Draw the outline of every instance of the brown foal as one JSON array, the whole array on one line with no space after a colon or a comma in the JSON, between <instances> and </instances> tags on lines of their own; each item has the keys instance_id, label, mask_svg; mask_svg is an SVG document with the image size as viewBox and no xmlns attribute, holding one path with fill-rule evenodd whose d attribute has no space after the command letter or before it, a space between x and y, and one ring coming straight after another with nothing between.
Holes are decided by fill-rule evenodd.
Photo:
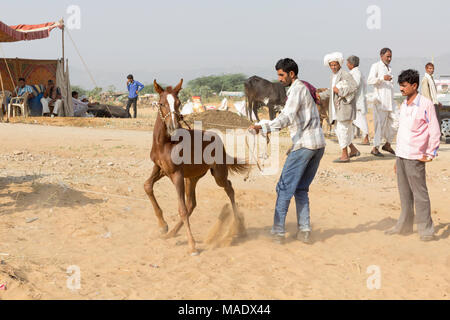
<instances>
[{"instance_id":1,"label":"brown foal","mask_svg":"<svg viewBox=\"0 0 450 320\"><path fill-rule=\"evenodd\" d=\"M241 161L226 154L223 144L218 135L208 141L203 141L205 136L211 135L205 131L183 129L180 124L182 117L179 111L181 103L177 95L182 87L183 78L180 83L173 88L168 86L165 90L154 80L154 86L160 97L158 108L158 114L154 125L153 140L150 157L154 164L151 175L144 184L144 188L153 206L161 232L167 238L175 236L182 226L186 226L190 255L198 255L190 226L189 218L196 206L196 200L195 189L198 181L210 170L218 186L224 188L231 202L235 219L239 219L234 194L234 190L228 176L229 171L235 172L239 174L245 173L249 168L249 164L245 161ZM168 232L168 224L164 219L162 211L156 200L153 190L154 184L164 176L169 177L175 186L178 199L178 208L180 220L173 229ZM173 161L175 155L182 155L185 150L173 149L185 142L190 148L190 159L183 158L183 162ZM205 161L203 154L205 150L212 143L218 143L221 149L218 153L214 151L210 154L214 157L214 161ZM185 130L189 135L191 141L174 141L173 136L178 130ZM195 143L201 143L201 148L195 147Z\"/></svg>"}]
</instances>

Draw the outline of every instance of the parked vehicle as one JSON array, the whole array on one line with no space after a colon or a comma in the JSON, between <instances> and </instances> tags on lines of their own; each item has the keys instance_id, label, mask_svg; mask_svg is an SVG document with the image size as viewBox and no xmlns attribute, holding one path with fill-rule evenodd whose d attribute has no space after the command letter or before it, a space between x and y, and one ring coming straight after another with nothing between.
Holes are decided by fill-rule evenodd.
<instances>
[{"instance_id":1,"label":"parked vehicle","mask_svg":"<svg viewBox=\"0 0 450 320\"><path fill-rule=\"evenodd\" d=\"M440 110L440 118L441 132L442 134L441 139L446 143L450 143L450 93L443 95L438 95L438 99L442 106Z\"/></svg>"}]
</instances>

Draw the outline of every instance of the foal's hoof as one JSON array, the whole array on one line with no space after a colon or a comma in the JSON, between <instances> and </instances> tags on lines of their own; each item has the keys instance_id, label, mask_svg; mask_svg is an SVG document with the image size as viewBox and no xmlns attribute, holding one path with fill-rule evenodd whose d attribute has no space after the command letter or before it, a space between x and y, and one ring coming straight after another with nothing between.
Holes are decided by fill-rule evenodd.
<instances>
[{"instance_id":1,"label":"foal's hoof","mask_svg":"<svg viewBox=\"0 0 450 320\"><path fill-rule=\"evenodd\" d=\"M193 256L198 256L200 253L197 251L193 251L195 252L191 252L190 255Z\"/></svg>"},{"instance_id":2,"label":"foal's hoof","mask_svg":"<svg viewBox=\"0 0 450 320\"><path fill-rule=\"evenodd\" d=\"M169 233L163 233L162 235L161 233L161 238L165 240L172 238L171 234Z\"/></svg>"},{"instance_id":3,"label":"foal's hoof","mask_svg":"<svg viewBox=\"0 0 450 320\"><path fill-rule=\"evenodd\" d=\"M160 228L160 234L163 235L167 234L169 227L168 229L168 225L164 225L166 226Z\"/></svg>"}]
</instances>

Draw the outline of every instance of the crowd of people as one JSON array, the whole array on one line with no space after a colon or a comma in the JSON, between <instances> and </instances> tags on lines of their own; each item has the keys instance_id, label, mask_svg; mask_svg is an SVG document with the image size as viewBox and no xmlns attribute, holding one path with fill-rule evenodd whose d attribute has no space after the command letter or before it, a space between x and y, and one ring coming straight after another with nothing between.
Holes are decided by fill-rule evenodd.
<instances>
[{"instance_id":1,"label":"crowd of people","mask_svg":"<svg viewBox=\"0 0 450 320\"><path fill-rule=\"evenodd\" d=\"M371 154L378 157L383 156L379 148L396 156L395 170L401 203L401 214L395 226L384 233L389 234L410 234L413 230L415 208L418 233L422 241L434 240L434 229L431 215L430 200L426 184L425 164L436 158L441 136L438 114L439 104L436 98L436 89L432 75L435 67L429 62L426 66L427 74L422 82L421 95L418 91L420 80L418 71L410 69L401 72L396 80L405 99L398 109L394 100L394 77L390 64L392 57L392 50L384 47L380 52L380 60L371 66L366 83L374 88L373 101L375 132ZM294 60L287 58L279 60L275 67L279 81L288 88L286 103L280 114L272 121L265 120L250 126L249 131L265 134L288 127L293 145L284 164L276 189L277 195L272 232L275 241L282 243L285 238L285 221L291 198L295 197L298 230L296 235L297 239L306 243L312 243L308 192L318 168L325 149L325 140L321 125L320 116L312 93L298 77L298 66ZM343 69L344 63L343 53L333 52L324 56L324 63L331 71L330 88L315 95L318 100L329 98L329 117L334 127L342 154L335 162L348 163L352 157L358 157L361 153L353 144L353 125L359 127L363 133L363 144L369 144L367 117L366 88L364 77L359 69L359 58L353 55L347 58L348 72ZM396 138L396 152L391 145Z\"/></svg>"},{"instance_id":2,"label":"crowd of people","mask_svg":"<svg viewBox=\"0 0 450 320\"><path fill-rule=\"evenodd\" d=\"M42 107L42 116L54 117L59 115L62 107L63 102L60 88L56 86L54 81L50 79L47 84L43 89L43 95L40 100ZM133 75L129 74L127 78L128 100L126 107L126 113L129 114L131 105L133 108L133 117L137 118L137 107L138 93L145 87L141 82L133 80ZM89 107L94 107L100 104L97 102L90 103L86 96L79 97L79 93L76 91L71 91L74 117L89 117ZM33 86L28 85L25 78L22 77L18 79L18 85L10 98L9 96L6 102L8 104L12 97L25 97L28 105L30 100L36 96L32 87Z\"/></svg>"}]
</instances>

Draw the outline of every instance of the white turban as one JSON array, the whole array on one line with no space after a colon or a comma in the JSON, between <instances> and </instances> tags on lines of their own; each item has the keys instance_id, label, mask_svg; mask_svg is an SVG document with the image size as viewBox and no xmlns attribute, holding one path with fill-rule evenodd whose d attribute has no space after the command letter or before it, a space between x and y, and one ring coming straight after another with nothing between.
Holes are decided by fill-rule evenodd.
<instances>
[{"instance_id":1,"label":"white turban","mask_svg":"<svg viewBox=\"0 0 450 320\"><path fill-rule=\"evenodd\" d=\"M343 54L339 52L335 52L325 55L324 60L324 64L325 66L329 66L329 63L332 62L338 62L342 68L344 60L343 55Z\"/></svg>"}]
</instances>

